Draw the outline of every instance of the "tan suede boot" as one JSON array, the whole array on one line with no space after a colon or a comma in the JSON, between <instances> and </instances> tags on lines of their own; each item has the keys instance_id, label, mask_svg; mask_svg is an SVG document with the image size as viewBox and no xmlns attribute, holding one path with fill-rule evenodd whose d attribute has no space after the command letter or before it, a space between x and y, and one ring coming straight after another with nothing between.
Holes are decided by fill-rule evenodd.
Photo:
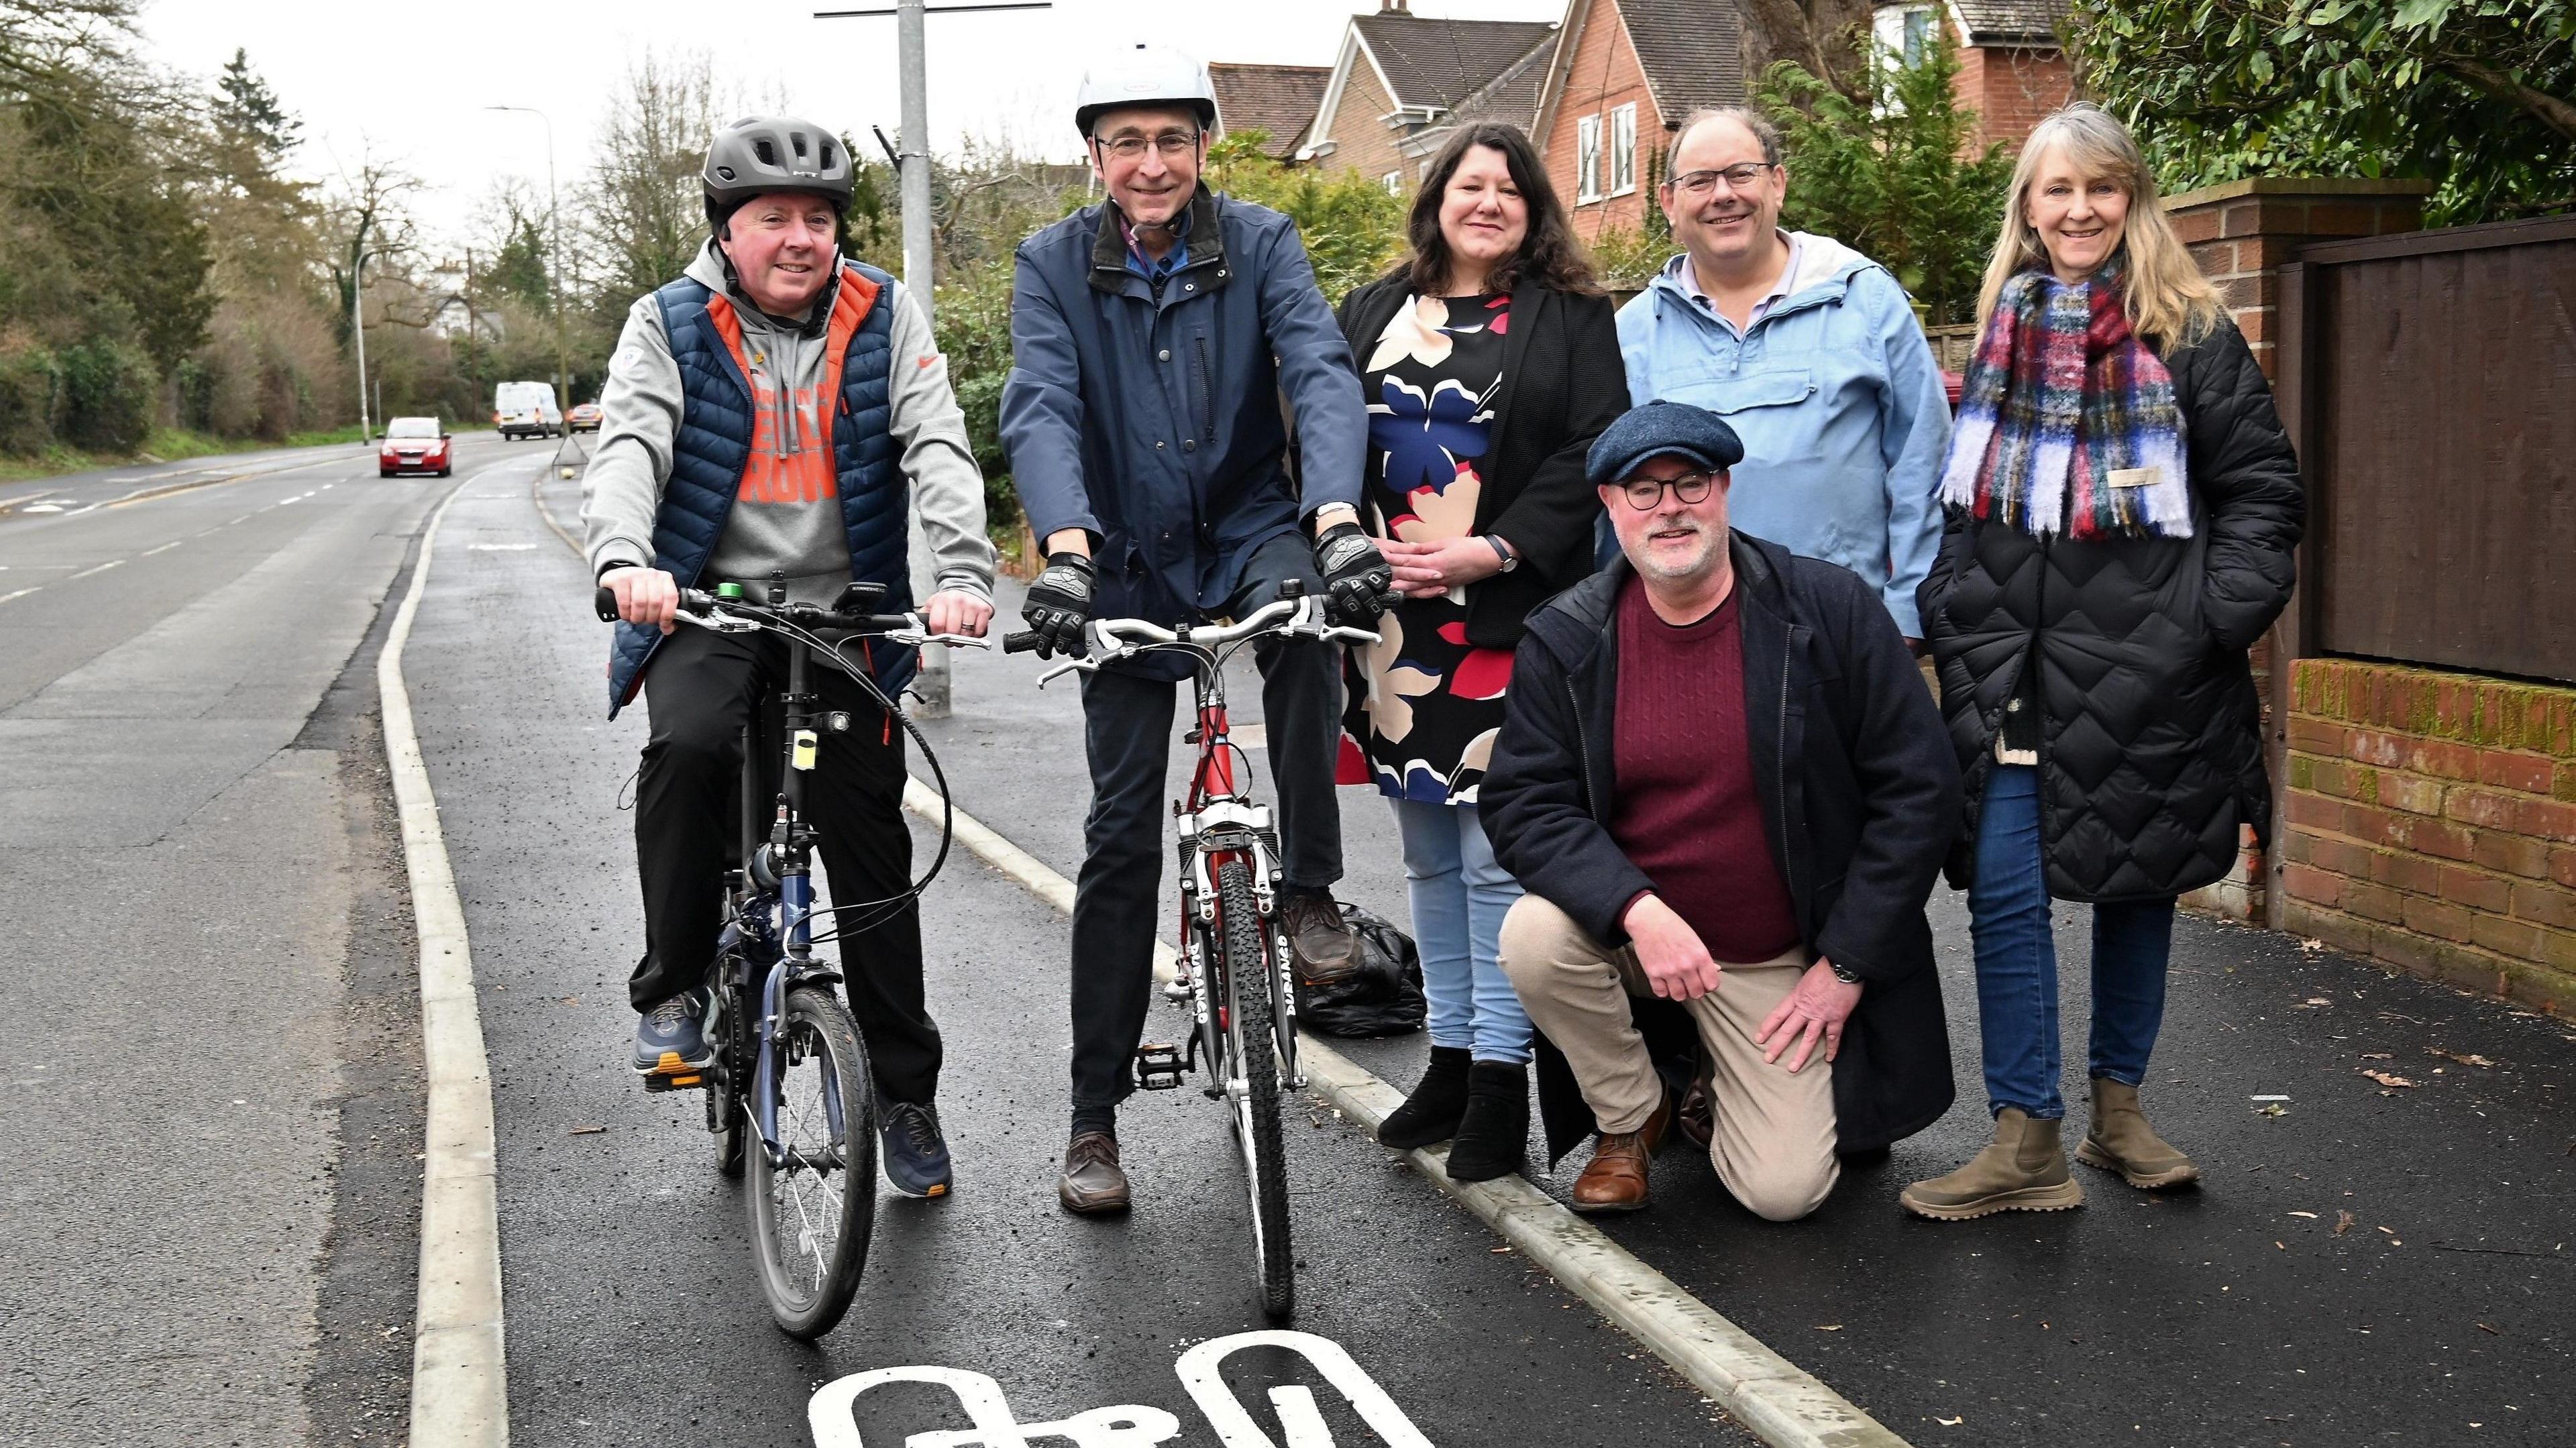
<instances>
[{"instance_id":1,"label":"tan suede boot","mask_svg":"<svg viewBox=\"0 0 2576 1448\"><path fill-rule=\"evenodd\" d=\"M2105 1077L2091 1079L2091 1112L2087 1136L2076 1151L2076 1159L2092 1166L2119 1173L2131 1187L2154 1190L2197 1183L2201 1170L2184 1154L2160 1138L2141 1113L2137 1088Z\"/></svg>"},{"instance_id":2,"label":"tan suede boot","mask_svg":"<svg viewBox=\"0 0 2576 1448\"><path fill-rule=\"evenodd\" d=\"M2021 1109L2007 1107L1996 1116L1994 1140L1961 1168L1942 1177L1913 1183L1900 1193L1900 1203L1909 1211L1935 1220L1966 1220L2009 1210L2056 1211L2082 1206L2083 1190L2073 1178L2060 1144L2060 1121L2031 1119Z\"/></svg>"}]
</instances>

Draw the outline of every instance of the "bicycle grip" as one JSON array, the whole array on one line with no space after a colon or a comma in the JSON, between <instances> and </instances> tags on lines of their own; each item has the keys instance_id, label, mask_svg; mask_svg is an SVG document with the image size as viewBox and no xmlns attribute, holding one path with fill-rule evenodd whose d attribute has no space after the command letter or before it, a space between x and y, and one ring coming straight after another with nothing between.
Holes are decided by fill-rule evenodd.
<instances>
[{"instance_id":1,"label":"bicycle grip","mask_svg":"<svg viewBox=\"0 0 2576 1448\"><path fill-rule=\"evenodd\" d=\"M614 623L620 620L619 606L613 589L603 585L596 588L594 598L596 614L601 622Z\"/></svg>"},{"instance_id":2,"label":"bicycle grip","mask_svg":"<svg viewBox=\"0 0 2576 1448\"><path fill-rule=\"evenodd\" d=\"M1001 647L1006 654L1013 654L1034 651L1039 648L1042 640L1041 635L1034 631L1021 631L1006 635Z\"/></svg>"}]
</instances>

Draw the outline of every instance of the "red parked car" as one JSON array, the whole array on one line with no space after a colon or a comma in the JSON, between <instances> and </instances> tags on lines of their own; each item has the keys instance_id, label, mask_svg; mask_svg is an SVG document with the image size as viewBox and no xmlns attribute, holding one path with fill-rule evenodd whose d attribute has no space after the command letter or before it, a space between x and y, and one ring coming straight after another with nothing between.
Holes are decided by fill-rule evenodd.
<instances>
[{"instance_id":1,"label":"red parked car","mask_svg":"<svg viewBox=\"0 0 2576 1448\"><path fill-rule=\"evenodd\" d=\"M442 477L451 475L453 466L452 440L438 419L429 417L393 418L388 424L379 450L380 477L391 478L401 471L430 471Z\"/></svg>"}]
</instances>

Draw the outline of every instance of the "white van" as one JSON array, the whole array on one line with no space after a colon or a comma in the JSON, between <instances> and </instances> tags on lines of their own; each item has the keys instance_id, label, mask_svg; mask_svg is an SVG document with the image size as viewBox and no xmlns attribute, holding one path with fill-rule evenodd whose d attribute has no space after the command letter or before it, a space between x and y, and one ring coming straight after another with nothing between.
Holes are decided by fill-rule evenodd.
<instances>
[{"instance_id":1,"label":"white van","mask_svg":"<svg viewBox=\"0 0 2576 1448\"><path fill-rule=\"evenodd\" d=\"M503 438L562 436L563 420L552 384L535 381L508 381L497 384L494 402L494 423Z\"/></svg>"}]
</instances>

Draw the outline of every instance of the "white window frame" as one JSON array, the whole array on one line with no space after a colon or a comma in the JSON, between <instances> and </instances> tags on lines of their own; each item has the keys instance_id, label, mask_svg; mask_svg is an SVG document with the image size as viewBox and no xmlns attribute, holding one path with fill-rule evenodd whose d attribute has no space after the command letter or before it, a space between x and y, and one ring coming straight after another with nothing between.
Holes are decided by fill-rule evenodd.
<instances>
[{"instance_id":1,"label":"white window frame","mask_svg":"<svg viewBox=\"0 0 2576 1448\"><path fill-rule=\"evenodd\" d=\"M1632 194L1638 189L1637 172L1637 105L1632 102L1617 107L1611 112L1609 165L1610 195L1617 196Z\"/></svg>"},{"instance_id":2,"label":"white window frame","mask_svg":"<svg viewBox=\"0 0 2576 1448\"><path fill-rule=\"evenodd\" d=\"M1934 6L1927 4L1886 5L1873 15L1873 36L1884 64L1893 69L1911 68L1922 64L1930 46L1936 43L1932 27L1939 22Z\"/></svg>"},{"instance_id":3,"label":"white window frame","mask_svg":"<svg viewBox=\"0 0 2576 1448\"><path fill-rule=\"evenodd\" d=\"M1576 178L1578 203L1591 203L1604 199L1600 186L1602 119L1599 115L1588 115L1577 118Z\"/></svg>"},{"instance_id":4,"label":"white window frame","mask_svg":"<svg viewBox=\"0 0 2576 1448\"><path fill-rule=\"evenodd\" d=\"M1402 171L1396 170L1384 173L1379 179L1382 186L1390 195L1401 195L1404 188Z\"/></svg>"}]
</instances>

